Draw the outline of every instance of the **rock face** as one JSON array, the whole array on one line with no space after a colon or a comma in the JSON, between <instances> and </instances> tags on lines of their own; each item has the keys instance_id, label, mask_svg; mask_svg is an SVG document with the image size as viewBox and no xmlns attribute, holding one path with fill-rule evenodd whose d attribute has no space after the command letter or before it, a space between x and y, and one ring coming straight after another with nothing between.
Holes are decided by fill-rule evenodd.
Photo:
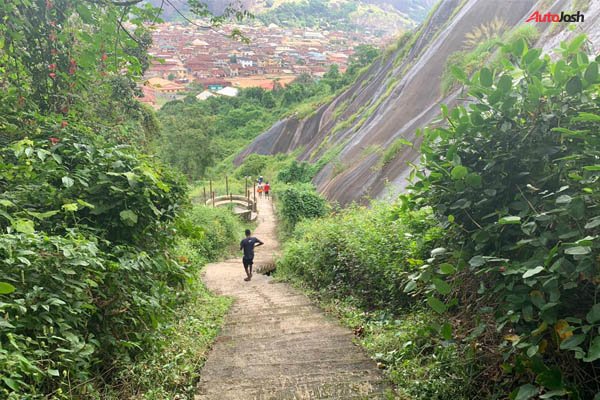
<instances>
[{"instance_id":1,"label":"rock face","mask_svg":"<svg viewBox=\"0 0 600 400\"><path fill-rule=\"evenodd\" d=\"M322 106L309 117L299 120L293 116L277 123L238 155L236 163L240 163L250 153L267 154L289 153L300 148L299 160L314 162L325 155L330 162L313 178L318 190L331 200L344 205L354 202L366 203L371 198L379 198L400 192L406 187L411 163L418 162L419 154L413 147L406 146L392 152L392 144L399 139L407 139L417 148L421 140L416 134L417 129L430 125L438 118L441 104L454 104L461 99L461 89L456 89L445 94L441 91L441 80L449 55L465 49L465 36L482 26L499 19L507 29L529 24L534 24L541 33L538 43L549 53L562 41L584 32L588 34L590 51L596 54L600 44L600 0L585 1L581 9L586 19L572 32L564 24L528 23L524 22L532 12L558 12L575 8L570 0L541 1L531 0L506 0L501 2L488 0L442 0L413 37L402 39L397 48L387 52L346 91L329 103Z\"/></svg>"}]
</instances>

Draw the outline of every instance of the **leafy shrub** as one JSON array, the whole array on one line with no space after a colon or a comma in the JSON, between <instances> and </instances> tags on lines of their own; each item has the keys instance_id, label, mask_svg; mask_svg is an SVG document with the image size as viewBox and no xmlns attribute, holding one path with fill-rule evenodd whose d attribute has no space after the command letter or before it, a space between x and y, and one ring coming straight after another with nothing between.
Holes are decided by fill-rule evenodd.
<instances>
[{"instance_id":1,"label":"leafy shrub","mask_svg":"<svg viewBox=\"0 0 600 400\"><path fill-rule=\"evenodd\" d=\"M179 399L192 399L196 393L200 372L214 339L217 335L232 299L211 294L202 284L190 285L190 299L175 311L174 316L166 323L160 326L154 340L158 345L144 353L138 360L124 365L115 378L115 384L101 392L101 399L114 400L134 397L150 400Z\"/></svg>"},{"instance_id":2,"label":"leafy shrub","mask_svg":"<svg viewBox=\"0 0 600 400\"><path fill-rule=\"evenodd\" d=\"M278 199L278 212L284 224L284 228L291 232L296 224L303 219L308 218L315 218L324 216L328 211L327 201L317 193L311 184L297 184L295 185L287 185L282 187L278 187L274 190L274 194Z\"/></svg>"},{"instance_id":3,"label":"leafy shrub","mask_svg":"<svg viewBox=\"0 0 600 400\"><path fill-rule=\"evenodd\" d=\"M284 183L309 183L315 175L315 169L314 165L306 162L298 162L297 160L293 160L288 166L280 170L277 176L277 181Z\"/></svg>"},{"instance_id":4,"label":"leafy shrub","mask_svg":"<svg viewBox=\"0 0 600 400\"><path fill-rule=\"evenodd\" d=\"M169 315L169 311L180 299L180 292L196 267L176 260L170 251L174 239L169 228L185 198L184 188L176 178L160 166L129 148L107 144L86 133L77 133L73 129L64 131L60 139L49 138L29 139L16 142L1 150L0 183L0 228L0 267L3 272L0 287L2 326L0 333L0 393L9 398L36 398L52 393L58 397L82 397L93 392L93 378L126 362L152 342L152 333Z\"/></svg>"},{"instance_id":5,"label":"leafy shrub","mask_svg":"<svg viewBox=\"0 0 600 400\"><path fill-rule=\"evenodd\" d=\"M114 243L133 243L149 247L164 236L164 226L173 220L180 204L185 197L184 185L176 176L127 146L112 146L94 138L89 134L78 134L74 128L62 133L61 138L25 139L1 150L2 167L0 174L1 203L0 228L10 228L26 233L38 230L60 235L73 226L86 226L93 229L94 233Z\"/></svg>"},{"instance_id":6,"label":"leafy shrub","mask_svg":"<svg viewBox=\"0 0 600 400\"><path fill-rule=\"evenodd\" d=\"M415 174L421 180L413 186L419 205L428 204L435 208L436 214L447 226L444 248L434 251L431 267L415 278L429 288L449 274L455 283L453 290L441 283L436 292L447 297L445 304L435 297L430 297L430 305L442 313L451 304L467 307L457 299L476 304L482 319L494 317L496 329L505 335L502 344L506 358L513 356L514 366L507 365L505 370L518 372L528 384L514 391L513 396L524 398L551 391L575 398L591 398L600 388L598 380L588 381L579 374L596 373L600 356L600 306L597 302L600 248L600 197L598 192L600 145L597 133L600 127L598 63L579 50L586 38L582 35L570 43L562 43L557 61L541 55L541 49L529 49L523 39L503 48L508 57L502 70L483 68L470 79L462 77L475 101L468 107L442 110L449 127L424 131L422 169Z\"/></svg>"},{"instance_id":7,"label":"leafy shrub","mask_svg":"<svg viewBox=\"0 0 600 400\"><path fill-rule=\"evenodd\" d=\"M444 341L433 325L441 325L439 319L422 310L416 309L407 312L397 319L385 314L374 314L364 321L361 343L375 359L385 365L391 381L395 383L400 397L421 400L469 400L474 398L478 388L471 385L471 378L477 367L469 350L464 348L458 343Z\"/></svg>"},{"instance_id":8,"label":"leafy shrub","mask_svg":"<svg viewBox=\"0 0 600 400\"><path fill-rule=\"evenodd\" d=\"M263 174L271 158L270 156L261 155L257 154L250 154L238 168L235 173L236 177L241 179L245 177L251 177L255 178Z\"/></svg>"},{"instance_id":9,"label":"leafy shrub","mask_svg":"<svg viewBox=\"0 0 600 400\"><path fill-rule=\"evenodd\" d=\"M205 261L215 260L222 256L232 243L237 243L241 236L244 230L240 220L232 213L224 208L216 208L200 206L196 206L178 220L176 226L178 233L189 240L189 245L205 257Z\"/></svg>"},{"instance_id":10,"label":"leafy shrub","mask_svg":"<svg viewBox=\"0 0 600 400\"><path fill-rule=\"evenodd\" d=\"M314 289L322 290L337 297L352 297L365 307L377 307L391 310L411 303L410 297L401 290L409 280L408 276L421 267L434 240L440 236L439 228L436 228L430 209L413 212L402 212L399 207L377 204L370 210L359 208L346 210L337 215L326 218L300 223L295 230L293 239L286 245L284 253L277 266L278 272L300 279Z\"/></svg>"}]
</instances>

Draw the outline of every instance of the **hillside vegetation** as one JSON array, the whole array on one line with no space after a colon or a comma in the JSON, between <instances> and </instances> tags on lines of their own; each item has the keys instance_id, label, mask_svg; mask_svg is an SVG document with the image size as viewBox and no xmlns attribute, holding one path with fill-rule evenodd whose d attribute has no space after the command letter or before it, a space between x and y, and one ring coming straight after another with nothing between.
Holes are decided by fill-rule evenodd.
<instances>
[{"instance_id":1,"label":"hillside vegetation","mask_svg":"<svg viewBox=\"0 0 600 400\"><path fill-rule=\"evenodd\" d=\"M247 10L255 16L256 20L267 25L271 23L286 27L301 27L325 29L338 29L352 31L366 27L381 33L393 34L415 26L424 19L434 3L430 0L414 0L406 1L384 0L362 0L358 1L340 0L244 0L237 2L226 0L208 0L201 3L207 5L210 10L219 15L229 8ZM186 0L173 0L167 4L163 5L163 19L168 20L183 20L180 12L185 15L189 15L189 6ZM149 0L156 8L161 6L162 0Z\"/></svg>"},{"instance_id":2,"label":"hillside vegetation","mask_svg":"<svg viewBox=\"0 0 600 400\"><path fill-rule=\"evenodd\" d=\"M385 366L403 398L434 399L510 398L515 399L548 398L593 399L600 391L600 382L597 378L600 356L600 305L597 301L600 247L598 238L600 223L598 190L600 143L597 138L600 116L598 63L584 51L585 35L559 48L560 57L554 61L521 39L502 47L501 62L495 69L483 67L470 76L455 68L454 75L467 89L474 102L468 105L441 109L447 126L422 130L421 165L413 171L413 186L393 204L375 204L372 209L352 208L319 220L308 220L298 225L277 266L278 275L314 291L324 303L353 328L371 354Z\"/></svg>"},{"instance_id":3,"label":"hillside vegetation","mask_svg":"<svg viewBox=\"0 0 600 400\"><path fill-rule=\"evenodd\" d=\"M192 396L199 369L230 302L207 292L198 281L198 271L207 261L224 255L243 230L242 224L226 210L210 210L190 205L185 178L146 152L159 130L155 114L136 101L136 81L148 65L147 49L149 34L143 23L155 20L156 10L76 0L20 0L0 3L0 170L0 399L81 399L145 397L159 399Z\"/></svg>"}]
</instances>

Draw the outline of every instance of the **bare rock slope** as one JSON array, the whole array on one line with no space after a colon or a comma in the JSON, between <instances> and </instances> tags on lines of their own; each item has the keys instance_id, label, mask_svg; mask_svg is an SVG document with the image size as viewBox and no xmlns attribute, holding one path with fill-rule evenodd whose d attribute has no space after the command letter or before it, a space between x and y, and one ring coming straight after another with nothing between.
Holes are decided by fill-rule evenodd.
<instances>
[{"instance_id":1,"label":"bare rock slope","mask_svg":"<svg viewBox=\"0 0 600 400\"><path fill-rule=\"evenodd\" d=\"M439 117L440 104L454 104L461 99L459 89L443 94L441 88L441 80L449 55L465 49L465 36L484 25L498 19L508 29L526 24L525 20L533 11L548 12L570 11L577 7L584 7L585 19L574 31L542 23L536 25L541 34L539 44L550 52L559 42L583 32L589 34L591 50L596 53L600 44L600 0L581 1L559 0L550 1L522 0L442 0L416 33L380 58L353 86L329 103L323 105L307 118L299 119L293 116L277 123L269 130L260 136L235 159L238 164L250 153L267 154L289 153L301 148L299 159L314 162L324 156L329 161L313 180L319 191L328 198L343 205L356 201L365 203L370 198L384 197L389 191L396 193L404 189L410 169L408 163L418 162L418 152L410 147L404 147L390 155L385 153L397 139L403 138L419 146L419 138L415 135L416 129L429 125Z\"/></svg>"}]
</instances>

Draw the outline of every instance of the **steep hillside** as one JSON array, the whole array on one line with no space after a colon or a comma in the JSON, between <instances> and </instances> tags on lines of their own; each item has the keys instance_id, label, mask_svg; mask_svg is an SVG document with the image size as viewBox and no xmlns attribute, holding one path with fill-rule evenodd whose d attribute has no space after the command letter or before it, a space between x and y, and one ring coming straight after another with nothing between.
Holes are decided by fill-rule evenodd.
<instances>
[{"instance_id":1,"label":"steep hillside","mask_svg":"<svg viewBox=\"0 0 600 400\"><path fill-rule=\"evenodd\" d=\"M469 57L480 63L485 61L477 52L489 37L529 32L534 25L541 34L537 40L549 52L563 40L583 32L587 32L594 50L600 45L600 31L598 21L600 17L600 0L587 2L560 0L553 1L513 0L500 3L486 0L443 0L415 34L401 39L396 49L391 49L370 68L352 87L328 104L322 106L306 119L290 118L280 121L258 138L236 158L239 164L250 153L273 154L300 151L299 159L314 162L325 155L331 160L313 179L319 190L330 199L345 204L355 201L366 202L368 198L382 197L391 191L400 192L406 185L406 179L411 170L407 163L417 162L419 155L412 147L402 144L407 141L419 146L420 140L416 133L417 129L430 124L438 118L441 104L454 104L460 100L461 89L448 86L442 91L442 81L447 79L447 66L449 59L460 65ZM525 23L525 19L534 11L546 12L579 9L585 13L585 21L572 30L566 29L567 24L543 24Z\"/></svg>"},{"instance_id":2,"label":"steep hillside","mask_svg":"<svg viewBox=\"0 0 600 400\"><path fill-rule=\"evenodd\" d=\"M414 26L423 20L435 2L434 0L362 0L358 1L344 0L241 0L237 1L225 0L204 0L210 10L217 15L221 14L227 6L246 9L254 14L258 20L264 23L274 23L287 26L294 26L350 28L354 29L358 27L378 28L388 32L395 32L402 28ZM163 18L167 20L175 20L181 18L178 11L186 14L190 11L186 0L171 0L163 4L163 0L148 0L149 3L157 7L163 6Z\"/></svg>"}]
</instances>

